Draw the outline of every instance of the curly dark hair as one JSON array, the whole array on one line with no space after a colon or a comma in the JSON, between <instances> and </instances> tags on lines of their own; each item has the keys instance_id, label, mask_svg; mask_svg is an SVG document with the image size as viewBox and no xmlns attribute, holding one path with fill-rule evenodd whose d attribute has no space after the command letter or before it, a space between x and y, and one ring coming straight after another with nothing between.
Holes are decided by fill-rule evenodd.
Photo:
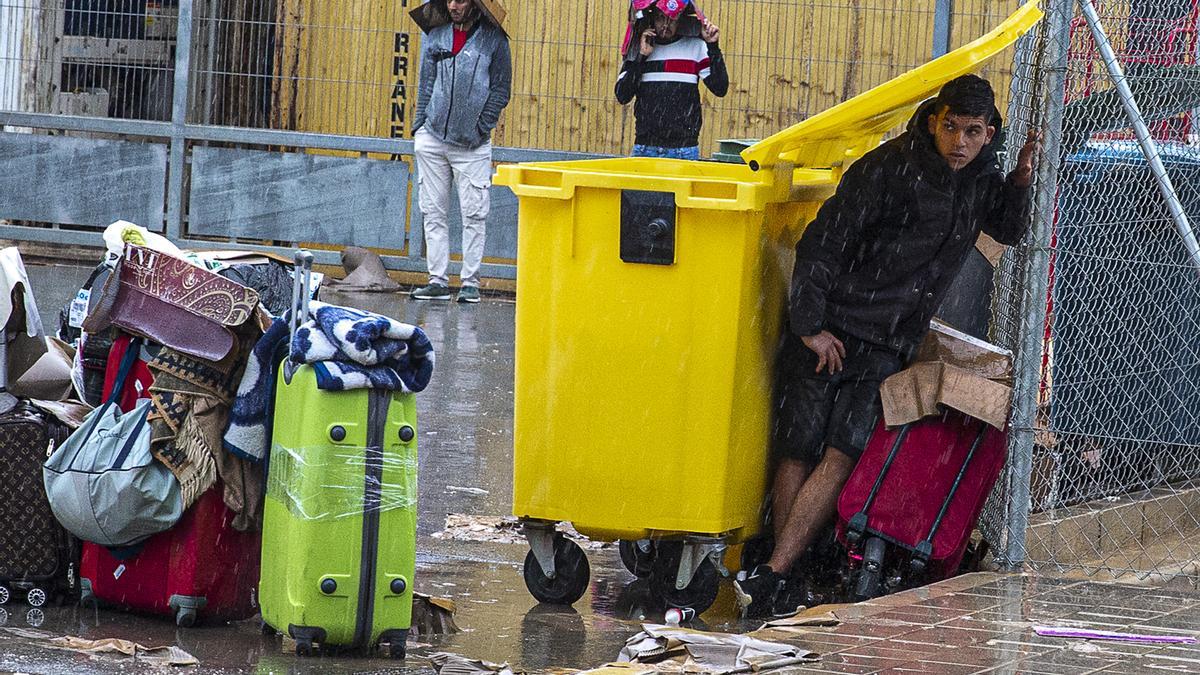
<instances>
[{"instance_id":1,"label":"curly dark hair","mask_svg":"<svg viewBox=\"0 0 1200 675\"><path fill-rule=\"evenodd\" d=\"M951 114L983 118L988 124L992 124L995 107L995 95L991 84L985 79L973 74L969 74L958 77L944 85L937 97L934 112L939 113L946 109Z\"/></svg>"}]
</instances>

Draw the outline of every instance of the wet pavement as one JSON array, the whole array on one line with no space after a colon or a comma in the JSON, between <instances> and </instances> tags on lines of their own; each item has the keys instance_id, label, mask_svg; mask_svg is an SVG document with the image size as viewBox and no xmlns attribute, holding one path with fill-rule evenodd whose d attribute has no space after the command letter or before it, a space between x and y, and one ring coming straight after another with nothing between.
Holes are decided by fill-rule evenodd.
<instances>
[{"instance_id":1,"label":"wet pavement","mask_svg":"<svg viewBox=\"0 0 1200 675\"><path fill-rule=\"evenodd\" d=\"M658 622L663 618L645 587L622 568L614 546L589 552L593 576L588 591L572 610L540 606L527 593L520 573L526 545L435 539L449 513L499 517L510 513L512 470L512 406L514 305L510 297L487 297L478 306L410 301L405 295L325 295L324 299L376 311L424 327L439 353L433 384L418 397L420 470L417 591L455 600L460 634L414 637L405 663L363 658L296 658L279 638L263 638L256 621L179 630L169 620L80 607L49 608L31 614L23 604L8 604L0 618L0 672L57 673L134 673L146 668L130 659L89 656L48 647L38 635L20 630L34 628L47 636L74 635L93 639L117 637L152 646L177 644L200 660L200 666L187 672L307 673L432 672L427 656L440 650L513 665L527 671L593 667L612 661L643 620ZM843 625L803 633L770 631L760 637L800 644L823 654L822 662L787 672L1075 673L1200 672L1200 646L1171 647L1089 643L1037 637L1031 632L1035 623L1078 624L1107 629L1179 634L1200 627L1200 594L1190 590L1169 590L1086 581L982 574L960 578L843 610ZM30 266L31 279L47 329L57 324L57 312L88 274L87 268ZM732 592L726 581L716 603L694 627L741 633L760 625L737 620Z\"/></svg>"}]
</instances>

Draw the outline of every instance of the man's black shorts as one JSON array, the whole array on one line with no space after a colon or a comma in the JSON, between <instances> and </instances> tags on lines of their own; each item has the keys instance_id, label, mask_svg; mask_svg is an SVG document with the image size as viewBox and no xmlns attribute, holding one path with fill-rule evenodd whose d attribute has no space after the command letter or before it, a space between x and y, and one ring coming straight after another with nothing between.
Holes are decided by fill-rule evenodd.
<instances>
[{"instance_id":1,"label":"man's black shorts","mask_svg":"<svg viewBox=\"0 0 1200 675\"><path fill-rule=\"evenodd\" d=\"M798 337L790 335L786 338L776 367L775 406L773 438L774 450L779 457L797 459L813 464L820 460L826 447L834 447L853 459L857 459L867 444L880 416L879 386L882 380L900 370L902 363L900 355L895 351L848 336L835 334L843 342L846 352L842 371L830 375L827 367L820 373L814 372L819 359Z\"/></svg>"}]
</instances>

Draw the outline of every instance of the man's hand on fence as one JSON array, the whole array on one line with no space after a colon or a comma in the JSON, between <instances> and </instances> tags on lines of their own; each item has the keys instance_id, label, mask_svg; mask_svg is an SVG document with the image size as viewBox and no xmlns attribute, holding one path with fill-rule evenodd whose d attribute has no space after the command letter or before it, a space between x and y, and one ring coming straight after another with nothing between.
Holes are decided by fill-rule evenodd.
<instances>
[{"instance_id":1,"label":"man's hand on fence","mask_svg":"<svg viewBox=\"0 0 1200 675\"><path fill-rule=\"evenodd\" d=\"M1035 159L1040 155L1040 133L1034 129L1030 129L1027 136L1027 140L1019 152L1017 163L1011 175L1013 182L1016 186L1024 188L1030 186L1032 182Z\"/></svg>"},{"instance_id":2,"label":"man's hand on fence","mask_svg":"<svg viewBox=\"0 0 1200 675\"><path fill-rule=\"evenodd\" d=\"M843 369L843 361L847 355L843 343L826 330L814 335L801 337L805 345L818 356L818 362L815 372L820 373L828 364L828 371L831 375Z\"/></svg>"}]
</instances>

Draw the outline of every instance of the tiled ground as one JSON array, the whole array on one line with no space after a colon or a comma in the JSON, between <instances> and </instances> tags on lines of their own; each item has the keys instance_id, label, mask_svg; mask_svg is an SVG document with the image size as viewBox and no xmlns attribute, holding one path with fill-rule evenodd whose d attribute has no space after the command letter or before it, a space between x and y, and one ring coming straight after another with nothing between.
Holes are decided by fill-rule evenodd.
<instances>
[{"instance_id":1,"label":"tiled ground","mask_svg":"<svg viewBox=\"0 0 1200 675\"><path fill-rule=\"evenodd\" d=\"M1200 645L1151 645L1039 637L1033 631L1035 625L1060 625L1126 632L1194 636L1200 628L1200 593L1190 590L1172 590L1114 583L1016 575L975 574L839 610L843 624L830 628L807 629L805 633L768 629L755 634L763 638L802 645L823 654L822 662L789 672L824 673L910 672L955 674L988 673L1040 673L1063 675L1176 672L1200 673Z\"/></svg>"}]
</instances>

